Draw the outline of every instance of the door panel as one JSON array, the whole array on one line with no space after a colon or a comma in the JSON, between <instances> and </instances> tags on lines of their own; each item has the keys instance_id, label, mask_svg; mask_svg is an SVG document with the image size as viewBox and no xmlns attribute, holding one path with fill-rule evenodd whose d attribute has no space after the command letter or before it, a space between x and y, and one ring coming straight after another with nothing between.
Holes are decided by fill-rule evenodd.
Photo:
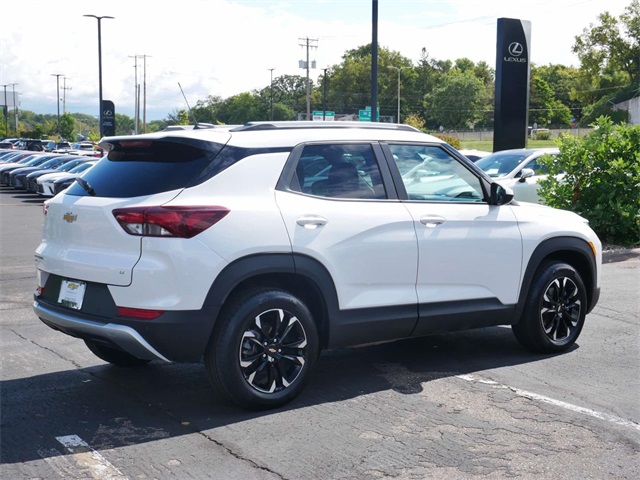
<instances>
[{"instance_id":1,"label":"door panel","mask_svg":"<svg viewBox=\"0 0 640 480\"><path fill-rule=\"evenodd\" d=\"M522 248L520 234L515 216L509 206L490 206L486 201L482 182L473 171L444 149L436 145L388 144L390 156L398 167L394 178L402 180L399 190L404 189L407 200L405 204L413 219L418 241L419 253L417 289L419 305L489 299L508 305L516 303L520 283ZM420 162L413 166L406 166L407 158L416 158Z\"/></svg>"}]
</instances>

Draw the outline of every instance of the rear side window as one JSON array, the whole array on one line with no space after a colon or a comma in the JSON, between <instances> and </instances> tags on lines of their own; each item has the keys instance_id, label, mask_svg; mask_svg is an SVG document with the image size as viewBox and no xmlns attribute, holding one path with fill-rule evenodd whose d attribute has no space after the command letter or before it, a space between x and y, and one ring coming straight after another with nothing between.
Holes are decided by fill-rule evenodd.
<instances>
[{"instance_id":1,"label":"rear side window","mask_svg":"<svg viewBox=\"0 0 640 480\"><path fill-rule=\"evenodd\" d=\"M223 147L222 144L179 138L167 138L160 140L130 140L114 143L111 151L83 176L97 197L125 198L149 195L183 188L193 185L196 178L200 182L206 180L200 174L210 165ZM67 190L67 195L82 196L90 195L86 189L76 183Z\"/></svg>"},{"instance_id":2,"label":"rear side window","mask_svg":"<svg viewBox=\"0 0 640 480\"><path fill-rule=\"evenodd\" d=\"M329 144L327 145L309 145L305 147L297 164L294 177L290 186L291 190L322 197L352 198L367 199L379 199L386 198L386 194L377 162L370 144Z\"/></svg>"}]
</instances>

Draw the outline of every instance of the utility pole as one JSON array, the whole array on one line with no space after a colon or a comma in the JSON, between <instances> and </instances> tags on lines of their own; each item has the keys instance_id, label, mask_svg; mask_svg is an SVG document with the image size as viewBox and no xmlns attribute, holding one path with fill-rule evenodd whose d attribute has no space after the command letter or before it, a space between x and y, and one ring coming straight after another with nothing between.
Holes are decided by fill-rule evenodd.
<instances>
[{"instance_id":1,"label":"utility pole","mask_svg":"<svg viewBox=\"0 0 640 480\"><path fill-rule=\"evenodd\" d=\"M59 78L65 75L61 74L51 74L51 76L55 76L56 77L57 89L57 124L56 133L60 133L59 127L60 115L60 93Z\"/></svg>"},{"instance_id":2,"label":"utility pole","mask_svg":"<svg viewBox=\"0 0 640 480\"><path fill-rule=\"evenodd\" d=\"M8 84L1 85L4 89L4 106L3 113L5 121L5 137L8 137L8 115L7 94L7 88Z\"/></svg>"},{"instance_id":3,"label":"utility pole","mask_svg":"<svg viewBox=\"0 0 640 480\"><path fill-rule=\"evenodd\" d=\"M138 55L133 55L128 58L134 58L134 109L135 113L134 115L135 119L134 128L134 134L136 135L138 134L139 118L139 89L137 73L137 59L142 56Z\"/></svg>"},{"instance_id":4,"label":"utility pole","mask_svg":"<svg viewBox=\"0 0 640 480\"><path fill-rule=\"evenodd\" d=\"M72 89L72 87L67 87L66 85L66 81L68 77L64 76L66 77L63 77L63 88L62 86L63 94L63 114L66 114L66 91Z\"/></svg>"},{"instance_id":5,"label":"utility pole","mask_svg":"<svg viewBox=\"0 0 640 480\"><path fill-rule=\"evenodd\" d=\"M397 81L397 123L400 124L400 99L401 89L400 91L401 83L401 79L400 75L402 69L411 68L409 67L402 67L388 66L388 68L396 69L398 74Z\"/></svg>"},{"instance_id":6,"label":"utility pole","mask_svg":"<svg viewBox=\"0 0 640 480\"><path fill-rule=\"evenodd\" d=\"M142 55L143 59L143 133L146 133L146 58L150 56L145 54L146 55Z\"/></svg>"},{"instance_id":7,"label":"utility pole","mask_svg":"<svg viewBox=\"0 0 640 480\"><path fill-rule=\"evenodd\" d=\"M16 137L18 137L18 112L16 98L15 86L19 84L17 83L13 83L11 84L13 91L13 95L14 113L14 117L15 127Z\"/></svg>"},{"instance_id":8,"label":"utility pole","mask_svg":"<svg viewBox=\"0 0 640 480\"><path fill-rule=\"evenodd\" d=\"M129 58L134 58L135 80L134 89L135 93L134 97L135 113L135 126L134 133L139 134L140 115L140 93L141 87L138 81L138 59L143 58L143 83L142 88L143 94L142 125L143 133L146 133L146 58L151 56L142 54L144 55L137 55L129 56Z\"/></svg>"},{"instance_id":9,"label":"utility pole","mask_svg":"<svg viewBox=\"0 0 640 480\"><path fill-rule=\"evenodd\" d=\"M310 60L309 62L310 54L310 48L317 48L318 40L306 37L304 38L299 38L299 45L306 48L306 62L303 61L304 65L306 69L306 108L307 120L312 120L311 114L310 101ZM313 66L315 69L315 60Z\"/></svg>"},{"instance_id":10,"label":"utility pole","mask_svg":"<svg viewBox=\"0 0 640 480\"><path fill-rule=\"evenodd\" d=\"M267 70L271 71L270 72L270 109L271 115L270 114L270 119L272 122L274 118L273 101L273 70L275 70L275 68L271 68Z\"/></svg>"}]
</instances>

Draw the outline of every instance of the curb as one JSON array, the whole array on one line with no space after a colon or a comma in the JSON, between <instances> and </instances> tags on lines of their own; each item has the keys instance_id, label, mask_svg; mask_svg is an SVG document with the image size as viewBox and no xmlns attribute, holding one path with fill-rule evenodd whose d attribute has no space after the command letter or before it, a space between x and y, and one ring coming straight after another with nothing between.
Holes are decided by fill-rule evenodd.
<instances>
[{"instance_id":1,"label":"curb","mask_svg":"<svg viewBox=\"0 0 640 480\"><path fill-rule=\"evenodd\" d=\"M640 258L640 248L621 248L623 249L607 250L603 251L602 258L602 263L612 263L621 262L632 259L636 258Z\"/></svg>"}]
</instances>

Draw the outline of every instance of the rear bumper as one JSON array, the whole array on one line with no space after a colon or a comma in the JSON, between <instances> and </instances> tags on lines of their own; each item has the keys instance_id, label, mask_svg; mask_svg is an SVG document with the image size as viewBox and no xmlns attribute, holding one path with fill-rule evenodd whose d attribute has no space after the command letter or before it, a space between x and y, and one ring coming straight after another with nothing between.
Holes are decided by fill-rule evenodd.
<instances>
[{"instance_id":1,"label":"rear bumper","mask_svg":"<svg viewBox=\"0 0 640 480\"><path fill-rule=\"evenodd\" d=\"M133 328L122 325L109 323L103 324L78 318L55 311L35 301L33 306L36 313L41 320L50 327L76 337L83 338L95 338L107 340L126 352L138 358L150 360L159 359L167 362L171 361L153 347Z\"/></svg>"},{"instance_id":2,"label":"rear bumper","mask_svg":"<svg viewBox=\"0 0 640 480\"><path fill-rule=\"evenodd\" d=\"M33 305L35 313L47 326L73 337L104 343L120 349L138 358L150 360L161 360L167 362L197 362L201 360L210 337L218 309L194 311L169 311L152 320L140 320L121 317L107 318L84 314L70 309L58 307L36 298Z\"/></svg>"}]
</instances>

